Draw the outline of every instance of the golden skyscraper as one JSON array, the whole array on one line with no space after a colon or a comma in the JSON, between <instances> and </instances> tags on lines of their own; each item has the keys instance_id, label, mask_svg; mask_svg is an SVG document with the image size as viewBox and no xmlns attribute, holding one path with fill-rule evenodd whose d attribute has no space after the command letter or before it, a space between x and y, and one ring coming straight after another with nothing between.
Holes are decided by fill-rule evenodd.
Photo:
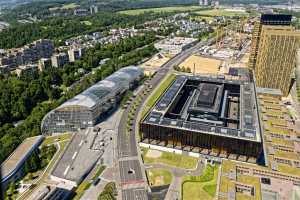
<instances>
[{"instance_id":1,"label":"golden skyscraper","mask_svg":"<svg viewBox=\"0 0 300 200\"><path fill-rule=\"evenodd\" d=\"M253 69L256 81L256 85L259 87L270 88L274 88L281 89L284 96L287 96L289 92L291 84L291 79L296 63L296 55L298 47L298 42L300 38L300 32L296 31L295 28L285 21L276 21L280 15L275 16L275 21L272 15L270 15L267 17L264 16L265 21L262 20L260 23L255 25L255 29L253 33L252 42L252 49L249 61L249 67Z\"/></svg>"}]
</instances>

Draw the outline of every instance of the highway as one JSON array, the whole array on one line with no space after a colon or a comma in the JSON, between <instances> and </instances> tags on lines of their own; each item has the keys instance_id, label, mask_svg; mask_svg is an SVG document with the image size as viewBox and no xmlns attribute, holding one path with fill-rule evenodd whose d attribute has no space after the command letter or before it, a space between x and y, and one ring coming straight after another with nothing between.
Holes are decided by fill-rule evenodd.
<instances>
[{"instance_id":1,"label":"highway","mask_svg":"<svg viewBox=\"0 0 300 200\"><path fill-rule=\"evenodd\" d=\"M141 161L139 154L138 143L137 138L139 133L138 126L139 118L139 114L142 110L143 106L150 95L142 95L142 102L138 105L134 115L134 119L130 133L126 132L128 114L130 109L133 105L134 99L128 107L123 114L119 125L118 132L117 146L119 165L120 183L122 191L122 199L127 199L130 197L136 196L138 193L138 199L148 199L147 194L147 181L143 171L144 168ZM200 42L190 48L185 50L171 59L161 67L153 77L148 83L149 85L153 86L153 87L148 94L151 94L159 84L168 74L172 72L174 66L178 65L191 55L197 52L200 47L213 43L213 39L208 40ZM143 93L144 89L142 89L136 96Z\"/></svg>"}]
</instances>

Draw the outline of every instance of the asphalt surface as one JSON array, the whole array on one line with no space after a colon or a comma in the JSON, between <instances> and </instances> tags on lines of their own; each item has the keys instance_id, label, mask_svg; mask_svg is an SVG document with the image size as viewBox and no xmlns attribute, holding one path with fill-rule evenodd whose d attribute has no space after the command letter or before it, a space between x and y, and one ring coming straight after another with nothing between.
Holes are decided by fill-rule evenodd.
<instances>
[{"instance_id":1,"label":"asphalt surface","mask_svg":"<svg viewBox=\"0 0 300 200\"><path fill-rule=\"evenodd\" d=\"M72 181L79 183L86 174L90 171L101 156L104 152L91 150L90 147L93 143L93 141L97 134L94 134L92 129L87 129L76 134L68 146L62 157L57 164L52 174L54 176ZM88 157L85 155L89 155ZM84 165L81 164L84 163Z\"/></svg>"},{"instance_id":2,"label":"asphalt surface","mask_svg":"<svg viewBox=\"0 0 300 200\"><path fill-rule=\"evenodd\" d=\"M121 180L123 181L122 184L135 183L141 182L144 180L139 177L143 177L139 161L136 159L132 160L129 160L119 161L120 171Z\"/></svg>"},{"instance_id":3,"label":"asphalt surface","mask_svg":"<svg viewBox=\"0 0 300 200\"><path fill-rule=\"evenodd\" d=\"M135 183L139 183L143 182L146 186L147 181L143 175L142 170L141 163L138 157L138 148L136 138L136 133L139 133L136 129L138 121L138 115L142 108L148 96L149 95L145 95L140 103L137 108L134 114L134 121L132 125L132 130L130 133L126 133L127 120L129 112L134 100L132 102L125 111L121 119L118 130L117 149L118 153L119 163L120 178L122 190L122 199L147 199L147 192L146 187L141 187ZM200 42L188 49L182 52L171 59L161 67L149 82L148 84L153 86L148 94L151 94L155 88L162 80L166 75L172 71L174 66L178 65L191 55L197 52L200 47L207 45L213 42L212 38L211 40L205 41ZM134 176L129 175L128 166L133 166ZM139 93L140 94L144 93L142 89ZM141 197L138 196L141 195Z\"/></svg>"},{"instance_id":4,"label":"asphalt surface","mask_svg":"<svg viewBox=\"0 0 300 200\"><path fill-rule=\"evenodd\" d=\"M147 194L144 188L136 188L134 189L126 189L122 191L122 196L123 198L121 199L126 200L147 200L148 198Z\"/></svg>"}]
</instances>

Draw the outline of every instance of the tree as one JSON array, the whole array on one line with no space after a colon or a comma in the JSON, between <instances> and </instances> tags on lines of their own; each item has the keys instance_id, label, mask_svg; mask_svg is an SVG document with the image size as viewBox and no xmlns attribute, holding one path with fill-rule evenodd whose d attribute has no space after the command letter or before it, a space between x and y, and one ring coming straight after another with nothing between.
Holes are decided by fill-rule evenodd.
<instances>
[{"instance_id":1,"label":"tree","mask_svg":"<svg viewBox=\"0 0 300 200\"><path fill-rule=\"evenodd\" d=\"M16 185L14 181L10 182L8 190L8 196L10 196L14 195L14 194L16 190Z\"/></svg>"},{"instance_id":2,"label":"tree","mask_svg":"<svg viewBox=\"0 0 300 200\"><path fill-rule=\"evenodd\" d=\"M191 73L192 72L190 67L187 67L185 71L188 73Z\"/></svg>"},{"instance_id":3,"label":"tree","mask_svg":"<svg viewBox=\"0 0 300 200\"><path fill-rule=\"evenodd\" d=\"M30 171L28 174L28 179L31 180L33 179L33 175Z\"/></svg>"}]
</instances>

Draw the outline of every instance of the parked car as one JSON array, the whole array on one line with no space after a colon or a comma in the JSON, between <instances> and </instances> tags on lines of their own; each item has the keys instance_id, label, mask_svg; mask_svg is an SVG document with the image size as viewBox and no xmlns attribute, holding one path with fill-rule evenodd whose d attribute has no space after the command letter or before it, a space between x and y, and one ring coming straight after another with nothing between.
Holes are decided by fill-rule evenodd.
<instances>
[{"instance_id":1,"label":"parked car","mask_svg":"<svg viewBox=\"0 0 300 200\"><path fill-rule=\"evenodd\" d=\"M92 184L95 186L99 183L101 179L98 177L97 178L93 180Z\"/></svg>"}]
</instances>

